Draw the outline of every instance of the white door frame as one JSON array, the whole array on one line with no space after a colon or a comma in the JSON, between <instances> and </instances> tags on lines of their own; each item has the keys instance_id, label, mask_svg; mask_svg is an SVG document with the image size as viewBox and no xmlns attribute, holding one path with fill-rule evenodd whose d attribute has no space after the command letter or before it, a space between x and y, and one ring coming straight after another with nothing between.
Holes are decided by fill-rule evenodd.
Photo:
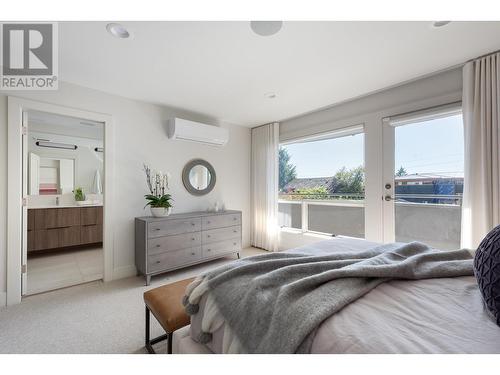
<instances>
[{"instance_id":1,"label":"white door frame","mask_svg":"<svg viewBox=\"0 0 500 375\"><path fill-rule=\"evenodd\" d=\"M22 296L21 284L22 270L22 244L23 228L22 219L23 205L22 160L23 156L22 147L22 120L23 112L33 110L86 119L104 123L104 129L104 212L104 236L103 241L104 263L104 281L112 281L113 267L114 232L113 224L114 196L114 132L113 117L110 115L87 111L31 100L8 96L8 152L7 233L7 305L20 303Z\"/></svg>"},{"instance_id":2,"label":"white door frame","mask_svg":"<svg viewBox=\"0 0 500 375\"><path fill-rule=\"evenodd\" d=\"M383 119L383 126L382 130L383 138L383 192L382 198L383 226L383 243L388 243L395 242L395 205L394 203L395 189L394 185L395 181L394 177L395 163L395 127L391 125L390 118ZM390 197L390 200L386 200L385 197Z\"/></svg>"},{"instance_id":3,"label":"white door frame","mask_svg":"<svg viewBox=\"0 0 500 375\"><path fill-rule=\"evenodd\" d=\"M24 295L27 293L27 247L28 235L27 231L28 215L27 205L25 204L25 200L23 199L22 211L21 215L22 223L21 261L23 271L21 275L21 294ZM28 112L23 111L21 122L23 131L22 132L22 159L22 197L28 197L28 182L28 134L24 130L28 129Z\"/></svg>"}]
</instances>

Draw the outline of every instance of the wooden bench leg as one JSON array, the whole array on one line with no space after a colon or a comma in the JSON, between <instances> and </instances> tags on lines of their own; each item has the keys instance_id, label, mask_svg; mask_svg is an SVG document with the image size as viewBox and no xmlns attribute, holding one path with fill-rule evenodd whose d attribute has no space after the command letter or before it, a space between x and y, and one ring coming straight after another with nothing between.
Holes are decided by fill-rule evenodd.
<instances>
[{"instance_id":1,"label":"wooden bench leg","mask_svg":"<svg viewBox=\"0 0 500 375\"><path fill-rule=\"evenodd\" d=\"M148 307L146 305L145 310L145 346L147 350L150 354L156 354L156 352L152 346L153 345L162 341L167 340L167 354L172 354L172 349L173 333L167 333L159 336L153 339L150 339L150 319L151 313Z\"/></svg>"}]
</instances>

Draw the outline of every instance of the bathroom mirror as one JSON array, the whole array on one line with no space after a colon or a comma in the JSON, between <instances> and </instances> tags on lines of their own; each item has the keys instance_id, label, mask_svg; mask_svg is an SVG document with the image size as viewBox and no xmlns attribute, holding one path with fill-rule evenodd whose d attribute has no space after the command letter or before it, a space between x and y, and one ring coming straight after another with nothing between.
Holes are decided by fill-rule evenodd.
<instances>
[{"instance_id":1,"label":"bathroom mirror","mask_svg":"<svg viewBox=\"0 0 500 375\"><path fill-rule=\"evenodd\" d=\"M92 196L92 200L101 200L103 192L102 176L104 171L103 134L103 125L77 119L45 113L30 112L28 126L27 149L27 187L29 196L40 196L35 198L36 202L53 202L53 196L56 195L67 198L66 202L73 200L73 191L77 188L82 188L85 196Z\"/></svg>"},{"instance_id":2,"label":"bathroom mirror","mask_svg":"<svg viewBox=\"0 0 500 375\"><path fill-rule=\"evenodd\" d=\"M207 194L214 188L216 181L216 174L212 165L203 159L195 159L187 163L184 168L182 174L182 178L184 186L191 194L199 196Z\"/></svg>"},{"instance_id":3,"label":"bathroom mirror","mask_svg":"<svg viewBox=\"0 0 500 375\"><path fill-rule=\"evenodd\" d=\"M75 173L75 163L74 159L70 159L53 157L42 157L33 152L29 152L28 177L28 191L29 195L54 195L71 193L74 189Z\"/></svg>"}]
</instances>

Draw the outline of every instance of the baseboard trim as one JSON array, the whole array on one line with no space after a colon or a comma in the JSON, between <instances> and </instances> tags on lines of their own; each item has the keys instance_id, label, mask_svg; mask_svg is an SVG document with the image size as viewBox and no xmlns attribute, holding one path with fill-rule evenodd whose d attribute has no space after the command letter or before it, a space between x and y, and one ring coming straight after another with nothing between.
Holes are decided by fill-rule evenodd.
<instances>
[{"instance_id":1,"label":"baseboard trim","mask_svg":"<svg viewBox=\"0 0 500 375\"><path fill-rule=\"evenodd\" d=\"M6 299L7 295L6 292L0 292L0 307L2 307L6 306L7 298Z\"/></svg>"},{"instance_id":2,"label":"baseboard trim","mask_svg":"<svg viewBox=\"0 0 500 375\"><path fill-rule=\"evenodd\" d=\"M113 271L113 280L116 280L134 276L137 274L136 267L132 265L128 265L130 266L124 266L116 268Z\"/></svg>"}]
</instances>

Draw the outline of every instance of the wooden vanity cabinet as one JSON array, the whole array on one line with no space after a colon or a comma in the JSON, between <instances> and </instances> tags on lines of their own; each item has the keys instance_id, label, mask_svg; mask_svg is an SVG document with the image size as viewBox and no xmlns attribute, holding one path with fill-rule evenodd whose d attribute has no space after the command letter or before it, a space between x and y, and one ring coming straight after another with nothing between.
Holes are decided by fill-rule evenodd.
<instances>
[{"instance_id":1,"label":"wooden vanity cabinet","mask_svg":"<svg viewBox=\"0 0 500 375\"><path fill-rule=\"evenodd\" d=\"M89 244L101 243L103 238L102 219L103 209L99 206L87 207L51 208L28 209L28 252L43 250L63 248Z\"/></svg>"},{"instance_id":2,"label":"wooden vanity cabinet","mask_svg":"<svg viewBox=\"0 0 500 375\"><path fill-rule=\"evenodd\" d=\"M89 244L98 242L102 242L103 234L103 214L102 207L86 207L81 209L81 244Z\"/></svg>"}]
</instances>

